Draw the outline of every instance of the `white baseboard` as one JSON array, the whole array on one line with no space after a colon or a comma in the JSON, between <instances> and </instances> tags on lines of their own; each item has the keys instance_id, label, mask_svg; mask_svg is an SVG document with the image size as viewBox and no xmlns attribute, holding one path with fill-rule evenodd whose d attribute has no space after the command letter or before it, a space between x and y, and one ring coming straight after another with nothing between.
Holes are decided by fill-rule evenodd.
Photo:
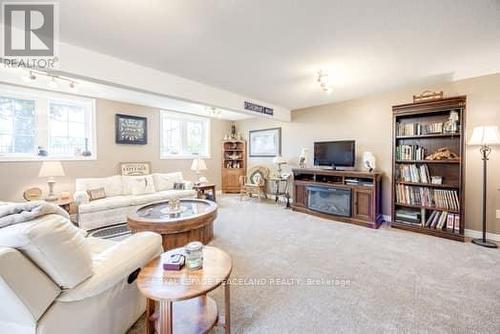
<instances>
[{"instance_id":1,"label":"white baseboard","mask_svg":"<svg viewBox=\"0 0 500 334\"><path fill-rule=\"evenodd\" d=\"M465 229L465 235L466 237L475 238L481 238L482 236L482 231L467 229ZM487 239L495 241L500 241L500 234L490 233L486 233ZM391 222L391 216L387 215L383 215L383 219L387 222Z\"/></svg>"},{"instance_id":2,"label":"white baseboard","mask_svg":"<svg viewBox=\"0 0 500 334\"><path fill-rule=\"evenodd\" d=\"M465 229L465 235L466 237L477 238L481 238L482 236L482 231L473 230L467 229ZM500 234L488 233L487 231L486 236L486 238L490 240L496 241L500 241Z\"/></svg>"}]
</instances>

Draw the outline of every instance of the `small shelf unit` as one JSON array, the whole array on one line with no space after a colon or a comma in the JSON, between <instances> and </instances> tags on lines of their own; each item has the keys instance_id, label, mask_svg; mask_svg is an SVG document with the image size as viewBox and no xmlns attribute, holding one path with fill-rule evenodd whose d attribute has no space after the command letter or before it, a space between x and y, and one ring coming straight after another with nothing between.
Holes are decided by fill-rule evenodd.
<instances>
[{"instance_id":1,"label":"small shelf unit","mask_svg":"<svg viewBox=\"0 0 500 334\"><path fill-rule=\"evenodd\" d=\"M242 140L229 140L222 142L222 156L221 167L222 189L222 193L240 193L240 177L246 175L247 164L246 147L246 142Z\"/></svg>"}]
</instances>

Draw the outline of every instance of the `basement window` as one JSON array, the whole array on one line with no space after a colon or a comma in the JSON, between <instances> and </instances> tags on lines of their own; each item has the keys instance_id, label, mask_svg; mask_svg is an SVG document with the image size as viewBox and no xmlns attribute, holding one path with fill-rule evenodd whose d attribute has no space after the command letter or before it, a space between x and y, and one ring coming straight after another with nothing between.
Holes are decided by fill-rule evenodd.
<instances>
[{"instance_id":1,"label":"basement window","mask_svg":"<svg viewBox=\"0 0 500 334\"><path fill-rule=\"evenodd\" d=\"M191 159L195 157L209 158L210 128L210 120L209 118L170 111L161 110L160 113L160 159Z\"/></svg>"},{"instance_id":2,"label":"basement window","mask_svg":"<svg viewBox=\"0 0 500 334\"><path fill-rule=\"evenodd\" d=\"M77 97L40 91L31 89L0 86L0 161L60 160L72 160L95 159L95 100Z\"/></svg>"}]
</instances>

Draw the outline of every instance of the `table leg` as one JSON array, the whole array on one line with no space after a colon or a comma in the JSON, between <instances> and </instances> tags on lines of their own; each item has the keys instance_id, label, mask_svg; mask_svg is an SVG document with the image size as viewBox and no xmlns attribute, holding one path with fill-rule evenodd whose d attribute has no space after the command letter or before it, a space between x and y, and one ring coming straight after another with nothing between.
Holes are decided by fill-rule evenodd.
<instances>
[{"instance_id":1,"label":"table leg","mask_svg":"<svg viewBox=\"0 0 500 334\"><path fill-rule=\"evenodd\" d=\"M172 326L173 318L172 320L173 310L173 306L171 301L163 300L159 302L159 333L162 334L172 334L173 330Z\"/></svg>"},{"instance_id":2,"label":"table leg","mask_svg":"<svg viewBox=\"0 0 500 334\"><path fill-rule=\"evenodd\" d=\"M230 309L230 284L226 281L224 284L224 298L225 308L224 312L225 312L224 318L225 322L225 334L230 334L231 332L231 327L230 329L231 324Z\"/></svg>"}]
</instances>

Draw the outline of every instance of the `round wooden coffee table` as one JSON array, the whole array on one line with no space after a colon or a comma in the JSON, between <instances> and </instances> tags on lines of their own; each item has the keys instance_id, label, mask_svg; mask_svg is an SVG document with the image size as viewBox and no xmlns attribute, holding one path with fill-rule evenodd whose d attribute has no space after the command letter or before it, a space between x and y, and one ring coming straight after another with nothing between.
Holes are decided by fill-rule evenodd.
<instances>
[{"instance_id":1,"label":"round wooden coffee table","mask_svg":"<svg viewBox=\"0 0 500 334\"><path fill-rule=\"evenodd\" d=\"M155 328L160 334L183 333L206 333L218 323L225 326L225 333L230 333L230 285L227 281L232 271L232 259L227 253L217 248L205 246L203 250L203 269L189 271L185 266L179 271L167 271L163 269L163 263L173 254L182 253L183 247L166 252L151 261L140 271L137 281L138 288L147 298L146 323L146 334L155 333ZM205 294L224 284L224 308L225 312L224 319L219 319L216 302Z\"/></svg>"},{"instance_id":2,"label":"round wooden coffee table","mask_svg":"<svg viewBox=\"0 0 500 334\"><path fill-rule=\"evenodd\" d=\"M191 241L200 241L204 244L208 243L213 237L213 223L217 215L217 205L215 202L198 199L180 199L181 212L174 214L168 213L168 201L152 203L141 207L129 215L127 220L129 229L133 232L150 231L156 232L162 235L164 250L167 250L184 246Z\"/></svg>"}]
</instances>

